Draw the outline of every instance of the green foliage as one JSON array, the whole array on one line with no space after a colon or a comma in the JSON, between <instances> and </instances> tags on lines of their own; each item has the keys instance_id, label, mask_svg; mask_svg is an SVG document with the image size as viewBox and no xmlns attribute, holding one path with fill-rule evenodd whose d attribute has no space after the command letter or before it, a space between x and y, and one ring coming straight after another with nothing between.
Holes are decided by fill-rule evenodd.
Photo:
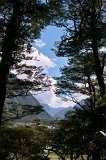
<instances>
[{"instance_id":1,"label":"green foliage","mask_svg":"<svg viewBox=\"0 0 106 160\"><path fill-rule=\"evenodd\" d=\"M105 59L105 52L101 52L100 49L105 46L105 37L106 25L104 20L105 18L105 2L101 3L103 4L98 3L97 5L90 2L80 0L78 1L69 1L63 0L64 4L62 4L64 16L60 14L60 15L63 20L61 23L58 19L56 22L56 25L61 26L65 29L65 34L61 37L61 41L56 43L56 47L55 51L57 56L69 57L68 58L68 62L67 66L63 67L61 70L62 76L58 78L58 88L57 92L61 97L65 94L69 96L74 92L78 92L90 95L91 96L93 105L95 106L95 102L98 97L96 96L103 96L105 93L105 87L103 73L104 75Z\"/></svg>"},{"instance_id":2,"label":"green foliage","mask_svg":"<svg viewBox=\"0 0 106 160\"><path fill-rule=\"evenodd\" d=\"M32 128L28 127L14 127L16 128L10 127L1 127L0 130L0 159L10 160L11 159L18 159L16 160L26 159L31 160L36 159L40 160L43 159L44 155L44 149L47 143L47 141L46 141L48 133L46 127L40 127L36 126Z\"/></svg>"},{"instance_id":3,"label":"green foliage","mask_svg":"<svg viewBox=\"0 0 106 160\"><path fill-rule=\"evenodd\" d=\"M36 60L37 62L36 54L34 57L33 52L32 46L30 49L30 54L27 50L26 44L25 46L22 52L20 53L21 57L20 61L11 68L11 72L15 71L15 74L10 73L10 75L8 77L7 86L7 90L6 97L9 98L16 96L21 96L21 95L25 96L26 95L27 97L27 94L30 90L34 92L34 94L37 94L41 92L45 91L50 88L51 83L50 78L45 74L44 69L42 66L36 66ZM34 62L35 59L35 64Z\"/></svg>"},{"instance_id":4,"label":"green foliage","mask_svg":"<svg viewBox=\"0 0 106 160\"><path fill-rule=\"evenodd\" d=\"M54 50L57 56L66 57L68 58L68 64L61 69L62 75L57 78L57 89L56 93L60 96L72 99L74 102L76 101L72 93L80 93L88 95L90 97L87 99L88 103L84 102L84 106L80 105L82 108L76 110L66 115L66 119L59 124L55 134L56 138L60 136L63 140L64 146L65 147L61 148L59 142L54 140L55 145L57 152L61 152L67 147L67 153L65 153L70 155L70 159L77 159L80 155L84 160L83 155L87 155L87 159L91 158L94 160L99 160L105 157L103 154L106 152L106 139L100 134L100 130L106 131L106 111L105 96L106 92L105 77L105 68L106 64L105 62L106 56L105 51L101 51L105 45L106 31L106 23L105 19L106 15L106 1L94 1L70 0L72 1L63 0L61 4L62 10L57 14L61 17L62 21L56 20L54 23L58 26L63 27L65 30L64 34L61 38L61 42L56 42L56 46L55 50ZM64 15L60 12L64 13Z\"/></svg>"},{"instance_id":5,"label":"green foliage","mask_svg":"<svg viewBox=\"0 0 106 160\"><path fill-rule=\"evenodd\" d=\"M101 105L105 106L106 104L106 95L105 95L99 99L97 105Z\"/></svg>"},{"instance_id":6,"label":"green foliage","mask_svg":"<svg viewBox=\"0 0 106 160\"><path fill-rule=\"evenodd\" d=\"M86 108L84 109L77 109L71 112L68 112L66 115L65 119L58 122L55 129L53 129L52 133L53 135L51 136L52 138L51 144L52 148L56 154L60 156L60 157L64 156L64 158L68 156L69 157L73 160L73 158L77 158L81 156L86 155L86 157L90 157L94 158L94 153L98 156L95 158L101 157L105 158L106 144L106 140L104 136L100 134L100 130L104 130L102 131L106 132L106 113L106 109L99 108L94 110L88 109L90 108Z\"/></svg>"}]
</instances>

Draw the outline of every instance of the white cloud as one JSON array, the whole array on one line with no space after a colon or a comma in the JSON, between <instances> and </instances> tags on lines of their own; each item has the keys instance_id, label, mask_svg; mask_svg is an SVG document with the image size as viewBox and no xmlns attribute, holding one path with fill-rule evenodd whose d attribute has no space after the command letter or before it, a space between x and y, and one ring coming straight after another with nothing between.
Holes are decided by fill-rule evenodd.
<instances>
[{"instance_id":1,"label":"white cloud","mask_svg":"<svg viewBox=\"0 0 106 160\"><path fill-rule=\"evenodd\" d=\"M37 47L42 48L47 44L40 39L35 39L34 41L34 45Z\"/></svg>"},{"instance_id":2,"label":"white cloud","mask_svg":"<svg viewBox=\"0 0 106 160\"><path fill-rule=\"evenodd\" d=\"M63 101L61 98L57 97L54 91L55 91L55 85L53 84L56 84L56 80L55 80L51 77L50 79L52 83L52 86L50 90L45 92L41 94L36 95L36 97L40 102L41 103L50 105L52 107L66 107L73 106L76 104L74 102L70 101Z\"/></svg>"},{"instance_id":3,"label":"white cloud","mask_svg":"<svg viewBox=\"0 0 106 160\"><path fill-rule=\"evenodd\" d=\"M85 99L89 96L83 95L79 93L73 95L73 100L72 100L70 96L69 100L65 101L63 101L60 97L56 96L55 91L56 87L55 89L56 80L54 80L51 76L52 85L51 89L48 91L47 91L44 93L36 95L36 97L40 102L41 103L50 105L52 107L67 107L72 106L72 107L79 101L83 100L81 99ZM76 102L76 103L74 102L73 101L74 99Z\"/></svg>"},{"instance_id":4,"label":"white cloud","mask_svg":"<svg viewBox=\"0 0 106 160\"><path fill-rule=\"evenodd\" d=\"M56 64L54 59L50 59L49 57L44 55L45 54L39 53L37 54L35 51L37 61L35 62L37 66L43 66L46 71L50 68L52 68L56 67Z\"/></svg>"},{"instance_id":5,"label":"white cloud","mask_svg":"<svg viewBox=\"0 0 106 160\"><path fill-rule=\"evenodd\" d=\"M52 68L56 67L56 60L55 59L51 59L47 56L42 53L39 52L36 48L32 47L32 50L30 54L29 53L25 53L26 56L29 56L33 58L30 60L24 60L20 63L22 64L26 63L27 65L32 66L32 65L35 66L42 66L43 67L45 72L47 73L50 68Z\"/></svg>"},{"instance_id":6,"label":"white cloud","mask_svg":"<svg viewBox=\"0 0 106 160\"><path fill-rule=\"evenodd\" d=\"M75 105L75 103L71 101L63 101L58 97L57 97L52 89L49 91L45 91L47 92L37 95L36 97L41 103L51 105L49 106L56 107L67 107Z\"/></svg>"},{"instance_id":7,"label":"white cloud","mask_svg":"<svg viewBox=\"0 0 106 160\"><path fill-rule=\"evenodd\" d=\"M54 93L55 88L53 85L50 91L47 91L44 93L36 95L36 97L39 101L41 103L50 105L50 106L55 108L56 107L70 107L68 106L74 107L72 106L76 105L77 102L79 102L83 99L87 99L85 98L89 97L81 94L77 94L73 95L73 101L72 99L71 101L71 97L69 101L67 100L68 101L64 101L60 98L56 96L55 91ZM75 104L74 100L73 102L74 99L76 102Z\"/></svg>"}]
</instances>

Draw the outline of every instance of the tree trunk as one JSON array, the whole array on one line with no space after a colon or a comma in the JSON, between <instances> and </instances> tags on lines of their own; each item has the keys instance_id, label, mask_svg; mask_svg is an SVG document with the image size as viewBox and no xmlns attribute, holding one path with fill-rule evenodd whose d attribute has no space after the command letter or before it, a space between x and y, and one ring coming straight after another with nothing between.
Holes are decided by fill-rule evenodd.
<instances>
[{"instance_id":1,"label":"tree trunk","mask_svg":"<svg viewBox=\"0 0 106 160\"><path fill-rule=\"evenodd\" d=\"M13 5L13 14L12 14L10 22L8 23L4 38L1 51L2 51L0 67L0 126L1 124L2 115L3 111L4 105L6 93L6 85L9 72L10 68L14 63L14 55L16 52L16 50L18 46L18 44L16 44L16 40L18 36L17 37L19 31L20 23L20 17L19 13L20 9L20 0L16 0Z\"/></svg>"},{"instance_id":2,"label":"tree trunk","mask_svg":"<svg viewBox=\"0 0 106 160\"><path fill-rule=\"evenodd\" d=\"M99 46L98 48L99 44L100 40L99 41L100 37L100 34L98 34L97 15L96 11L95 6L92 7L94 7L91 14L91 20L90 24L91 30L91 37L92 47L93 53L95 64L95 71L97 78L98 83L100 90L100 96L103 96L105 93L105 85L103 75L103 68L104 68L101 63L101 62L99 55L99 51L98 53Z\"/></svg>"},{"instance_id":3,"label":"tree trunk","mask_svg":"<svg viewBox=\"0 0 106 160\"><path fill-rule=\"evenodd\" d=\"M70 154L70 160L73 160L73 151L71 151Z\"/></svg>"},{"instance_id":4,"label":"tree trunk","mask_svg":"<svg viewBox=\"0 0 106 160\"><path fill-rule=\"evenodd\" d=\"M61 156L61 158L60 156L61 160L65 160L65 156Z\"/></svg>"},{"instance_id":5,"label":"tree trunk","mask_svg":"<svg viewBox=\"0 0 106 160\"><path fill-rule=\"evenodd\" d=\"M6 74L4 75L2 67L1 68L2 64L0 67L0 124L1 126L1 122L3 110L5 100L6 90L6 80L7 82Z\"/></svg>"},{"instance_id":6,"label":"tree trunk","mask_svg":"<svg viewBox=\"0 0 106 160\"><path fill-rule=\"evenodd\" d=\"M100 47L98 47L99 45L101 33L98 33L98 18L102 19L98 16L102 16L100 14L97 16L96 8L95 7L97 6L93 5L91 9L93 10L91 12L87 12L90 14L88 18L86 11L85 13L86 10L83 9L83 10L85 14L86 20L88 24L88 25L90 28L89 33L91 41L91 45L93 53L95 66L95 72L97 79L100 90L100 96L103 97L101 96L105 95L105 85L103 75L103 70L104 66L103 68L99 55L98 48Z\"/></svg>"},{"instance_id":7,"label":"tree trunk","mask_svg":"<svg viewBox=\"0 0 106 160\"><path fill-rule=\"evenodd\" d=\"M82 160L84 160L82 153L81 156Z\"/></svg>"},{"instance_id":8,"label":"tree trunk","mask_svg":"<svg viewBox=\"0 0 106 160\"><path fill-rule=\"evenodd\" d=\"M90 156L91 155L87 155L87 160L89 160Z\"/></svg>"},{"instance_id":9,"label":"tree trunk","mask_svg":"<svg viewBox=\"0 0 106 160\"><path fill-rule=\"evenodd\" d=\"M103 71L100 60L98 51L97 42L96 36L94 34L94 37L92 39L92 44L93 52L95 63L95 71L97 78L100 90L100 96L103 96L105 93L105 85L103 75ZM95 34L97 34L96 32Z\"/></svg>"},{"instance_id":10,"label":"tree trunk","mask_svg":"<svg viewBox=\"0 0 106 160\"><path fill-rule=\"evenodd\" d=\"M91 109L93 110L95 108L96 96L95 91L95 87L92 82L90 76L88 74L88 84L90 96L90 101Z\"/></svg>"},{"instance_id":11,"label":"tree trunk","mask_svg":"<svg viewBox=\"0 0 106 160\"><path fill-rule=\"evenodd\" d=\"M92 156L92 160L101 160L101 158L99 154L97 153L93 153Z\"/></svg>"}]
</instances>

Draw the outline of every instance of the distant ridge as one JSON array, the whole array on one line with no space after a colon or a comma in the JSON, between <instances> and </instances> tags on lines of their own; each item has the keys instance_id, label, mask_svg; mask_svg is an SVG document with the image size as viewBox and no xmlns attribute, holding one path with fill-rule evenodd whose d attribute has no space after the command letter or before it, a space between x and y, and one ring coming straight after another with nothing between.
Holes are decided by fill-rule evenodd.
<instances>
[{"instance_id":1,"label":"distant ridge","mask_svg":"<svg viewBox=\"0 0 106 160\"><path fill-rule=\"evenodd\" d=\"M65 108L63 107L55 107L55 108L47 104L42 104L44 108L45 112L46 111L53 117L59 112L63 109Z\"/></svg>"},{"instance_id":2,"label":"distant ridge","mask_svg":"<svg viewBox=\"0 0 106 160\"><path fill-rule=\"evenodd\" d=\"M86 106L86 102L88 102L88 100L81 100L79 103L72 107L73 106L65 107L58 107L54 108L50 106L47 104L41 104L29 91L27 96L19 96L11 98L7 98L5 102L5 106L4 119L5 120L8 122L13 123L28 123L43 122L47 123L56 119L64 119L66 113L70 111L72 111L76 108L80 108L82 106L80 106L81 104L84 108ZM42 109L43 109L41 113L39 112L39 108Z\"/></svg>"},{"instance_id":3,"label":"distant ridge","mask_svg":"<svg viewBox=\"0 0 106 160\"><path fill-rule=\"evenodd\" d=\"M63 109L59 112L56 114L55 114L54 118L57 119L64 119L65 118L65 114L70 111L72 111L78 108L82 108L81 107L83 108L89 105L89 99L83 99L78 103L73 106L74 107L71 106Z\"/></svg>"},{"instance_id":4,"label":"distant ridge","mask_svg":"<svg viewBox=\"0 0 106 160\"><path fill-rule=\"evenodd\" d=\"M45 111L49 113L49 115L50 115L55 119L63 119L65 115L68 111L72 111L73 109L73 107L72 106L68 107L56 107L54 108L46 104L43 104Z\"/></svg>"},{"instance_id":5,"label":"distant ridge","mask_svg":"<svg viewBox=\"0 0 106 160\"><path fill-rule=\"evenodd\" d=\"M54 116L55 119L64 119L66 113L73 110L73 107L69 106L71 107L64 108L59 112L56 114Z\"/></svg>"}]
</instances>

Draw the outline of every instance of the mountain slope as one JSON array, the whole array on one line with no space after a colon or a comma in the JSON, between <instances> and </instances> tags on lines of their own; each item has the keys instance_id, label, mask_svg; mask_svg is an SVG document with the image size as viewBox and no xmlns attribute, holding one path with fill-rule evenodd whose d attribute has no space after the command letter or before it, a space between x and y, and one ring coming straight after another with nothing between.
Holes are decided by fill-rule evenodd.
<instances>
[{"instance_id":1,"label":"mountain slope","mask_svg":"<svg viewBox=\"0 0 106 160\"><path fill-rule=\"evenodd\" d=\"M72 111L73 109L74 108L70 106L70 107L65 108L61 110L61 111L54 115L54 119L60 118L58 119L63 119L65 115L68 111Z\"/></svg>"},{"instance_id":2,"label":"mountain slope","mask_svg":"<svg viewBox=\"0 0 106 160\"><path fill-rule=\"evenodd\" d=\"M44 111L39 114L38 115L34 114L27 115L22 117L18 119L15 119L14 121L14 119L10 122L15 123L13 122L17 123L21 123L25 124L28 123L26 124L30 123L28 124L33 123L37 123L35 122L40 123L48 123L54 119L45 111Z\"/></svg>"},{"instance_id":3,"label":"mountain slope","mask_svg":"<svg viewBox=\"0 0 106 160\"><path fill-rule=\"evenodd\" d=\"M49 113L52 117L54 116L63 109L65 108L63 107L58 107L54 108L50 106L47 104L43 104L44 108L45 111Z\"/></svg>"},{"instance_id":4,"label":"mountain slope","mask_svg":"<svg viewBox=\"0 0 106 160\"><path fill-rule=\"evenodd\" d=\"M4 115L6 119L10 119L10 121L14 122L18 121L16 122L28 123L32 123L36 121L36 120L43 121L50 121L54 119L47 113L47 112L42 109L43 107L37 99L30 93L29 92L27 96L19 96L11 98L6 99L5 104L5 111ZM42 111L41 113L39 112Z\"/></svg>"}]
</instances>

